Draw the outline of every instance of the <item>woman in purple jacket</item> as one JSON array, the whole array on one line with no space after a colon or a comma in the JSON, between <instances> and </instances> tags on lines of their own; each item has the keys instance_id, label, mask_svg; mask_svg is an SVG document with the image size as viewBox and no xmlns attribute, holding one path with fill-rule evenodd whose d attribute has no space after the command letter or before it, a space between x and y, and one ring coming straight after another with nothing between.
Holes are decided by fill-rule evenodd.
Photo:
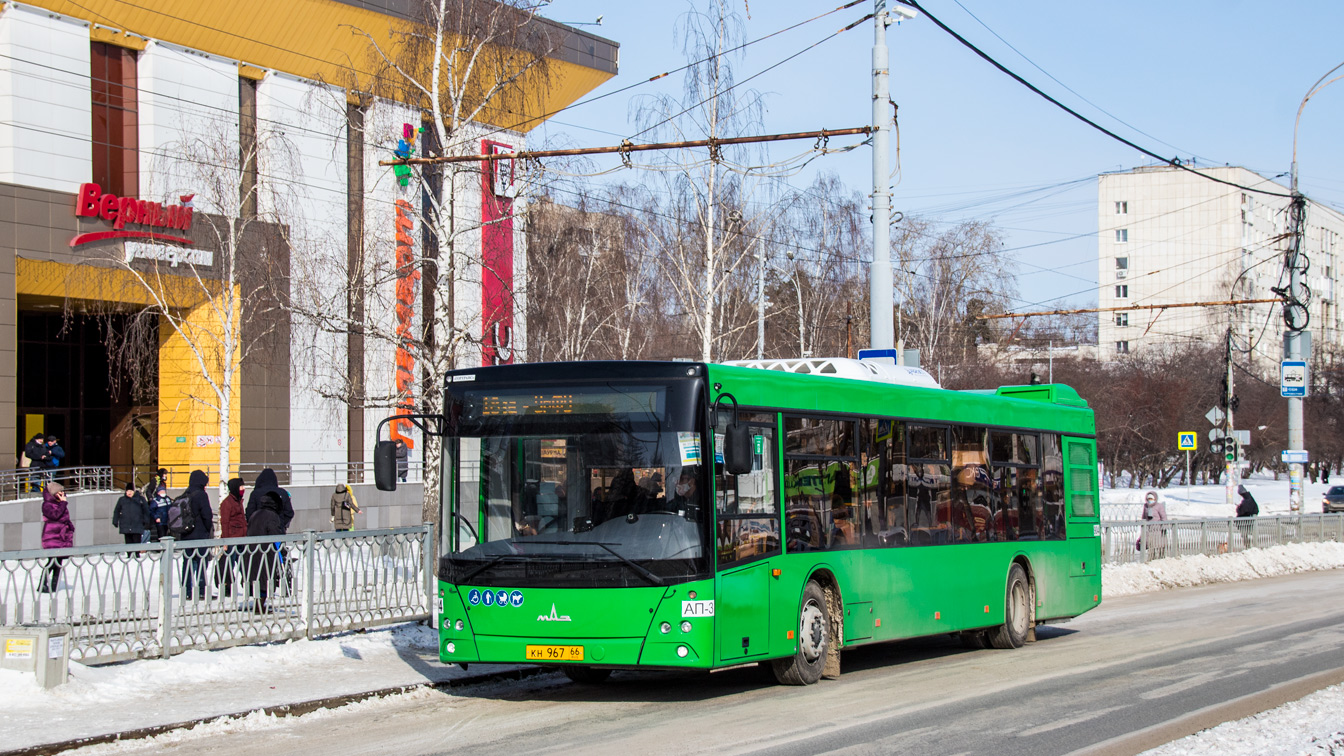
<instances>
[{"instance_id":1,"label":"woman in purple jacket","mask_svg":"<svg viewBox=\"0 0 1344 756\"><path fill-rule=\"evenodd\" d=\"M42 544L43 549L53 549L72 548L74 539L74 527L69 514L65 491L61 484L53 481L46 484L43 496L42 513L43 517ZM50 557L42 576L39 592L55 592L59 580L61 566L67 557Z\"/></svg>"}]
</instances>

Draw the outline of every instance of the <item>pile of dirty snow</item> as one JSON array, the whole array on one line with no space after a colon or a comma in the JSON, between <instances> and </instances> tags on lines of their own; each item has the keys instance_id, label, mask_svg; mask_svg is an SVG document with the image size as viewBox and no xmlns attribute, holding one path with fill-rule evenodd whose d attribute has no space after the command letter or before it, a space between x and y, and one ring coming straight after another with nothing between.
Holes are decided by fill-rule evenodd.
<instances>
[{"instance_id":1,"label":"pile of dirty snow","mask_svg":"<svg viewBox=\"0 0 1344 756\"><path fill-rule=\"evenodd\" d=\"M1116 597L1167 589L1246 580L1310 571L1344 568L1344 543L1322 542L1288 544L1215 556L1199 555L1153 560L1148 562L1103 566L1103 597Z\"/></svg>"}]
</instances>

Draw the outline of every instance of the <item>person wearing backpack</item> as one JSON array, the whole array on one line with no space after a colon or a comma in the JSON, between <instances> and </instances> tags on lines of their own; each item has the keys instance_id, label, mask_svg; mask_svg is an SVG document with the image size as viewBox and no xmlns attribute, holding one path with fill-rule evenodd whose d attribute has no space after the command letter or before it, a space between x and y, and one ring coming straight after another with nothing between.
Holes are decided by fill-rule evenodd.
<instances>
[{"instance_id":1,"label":"person wearing backpack","mask_svg":"<svg viewBox=\"0 0 1344 756\"><path fill-rule=\"evenodd\" d=\"M169 508L168 523L169 535L183 542L209 540L214 536L214 515L206 488L210 484L207 474L200 470L193 470L189 477L189 485L185 492L175 499ZM186 599L191 599L195 596L210 598L206 588L207 578L206 563L209 559L209 550L205 548L183 548L182 582L183 594Z\"/></svg>"}]
</instances>

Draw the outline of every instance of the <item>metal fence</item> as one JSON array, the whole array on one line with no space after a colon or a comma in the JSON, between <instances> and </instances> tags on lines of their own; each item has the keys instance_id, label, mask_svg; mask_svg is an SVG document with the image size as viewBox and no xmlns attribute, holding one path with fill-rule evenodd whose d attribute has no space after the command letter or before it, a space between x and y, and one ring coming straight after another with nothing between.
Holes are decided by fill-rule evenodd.
<instances>
[{"instance_id":1,"label":"metal fence","mask_svg":"<svg viewBox=\"0 0 1344 756\"><path fill-rule=\"evenodd\" d=\"M1267 516L1244 518L1186 519L1158 522L1138 520L1130 521L1102 521L1101 528L1103 562L1109 564L1144 562L1153 559L1204 554L1234 553L1250 548L1260 548L1289 543L1335 541L1344 543L1344 513Z\"/></svg>"},{"instance_id":2,"label":"metal fence","mask_svg":"<svg viewBox=\"0 0 1344 756\"><path fill-rule=\"evenodd\" d=\"M48 482L53 481L61 483L68 492L113 490L113 469L107 466L89 466L45 469L29 468L0 471L0 501L9 501L40 496L43 486Z\"/></svg>"},{"instance_id":3,"label":"metal fence","mask_svg":"<svg viewBox=\"0 0 1344 756\"><path fill-rule=\"evenodd\" d=\"M82 548L0 552L0 626L29 622L70 624L71 659L99 663L146 657L166 656L188 649L207 649L296 638L432 617L434 571L431 562L434 527L428 523L422 527L228 539Z\"/></svg>"}]
</instances>

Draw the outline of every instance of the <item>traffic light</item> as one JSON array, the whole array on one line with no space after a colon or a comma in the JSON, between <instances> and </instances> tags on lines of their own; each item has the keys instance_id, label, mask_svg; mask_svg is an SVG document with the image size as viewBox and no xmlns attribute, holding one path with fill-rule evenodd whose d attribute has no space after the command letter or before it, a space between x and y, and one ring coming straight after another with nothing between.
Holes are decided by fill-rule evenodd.
<instances>
[{"instance_id":1,"label":"traffic light","mask_svg":"<svg viewBox=\"0 0 1344 756\"><path fill-rule=\"evenodd\" d=\"M1235 437L1223 437L1222 441L1225 460L1230 463L1235 462L1237 458L1237 445Z\"/></svg>"}]
</instances>

